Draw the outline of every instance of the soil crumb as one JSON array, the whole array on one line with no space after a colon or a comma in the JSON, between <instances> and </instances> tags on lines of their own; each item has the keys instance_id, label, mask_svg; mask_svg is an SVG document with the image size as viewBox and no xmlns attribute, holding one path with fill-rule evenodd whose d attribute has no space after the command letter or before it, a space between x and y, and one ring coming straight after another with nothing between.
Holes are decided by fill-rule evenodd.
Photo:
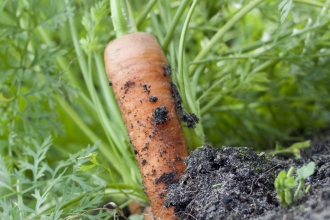
<instances>
[{"instance_id":1,"label":"soil crumb","mask_svg":"<svg viewBox=\"0 0 330 220\"><path fill-rule=\"evenodd\" d=\"M166 64L164 66L164 76L170 76L172 72L170 65Z\"/></svg>"},{"instance_id":2,"label":"soil crumb","mask_svg":"<svg viewBox=\"0 0 330 220\"><path fill-rule=\"evenodd\" d=\"M130 87L132 87L135 83L131 81L127 81L124 85L124 93L127 94L127 90L128 91Z\"/></svg>"},{"instance_id":3,"label":"soil crumb","mask_svg":"<svg viewBox=\"0 0 330 220\"><path fill-rule=\"evenodd\" d=\"M160 177L155 180L155 184L159 184L161 182L165 183L166 185L175 183L178 182L174 180L174 178L176 174L175 172L169 172L167 173L163 173Z\"/></svg>"},{"instance_id":4,"label":"soil crumb","mask_svg":"<svg viewBox=\"0 0 330 220\"><path fill-rule=\"evenodd\" d=\"M269 156L265 154L256 154L251 148L243 148L223 147L220 150L206 145L192 152L190 156L185 159L185 163L188 167L178 183L169 185L169 191L165 200L165 207L174 206L176 214L180 219L190 220L201 219L247 219L270 220L284 219L297 220L311 220L318 219L323 220L330 219L330 135L326 138L321 140L314 140L310 148L302 154L300 159L290 158L285 158L278 156ZM280 205L274 187L274 181L278 173L282 170L287 170L292 166L298 168L314 160L316 166L314 174L310 177L306 179L306 186L311 184L311 188L308 194L301 194L297 202L292 207L284 208Z\"/></svg>"},{"instance_id":5,"label":"soil crumb","mask_svg":"<svg viewBox=\"0 0 330 220\"><path fill-rule=\"evenodd\" d=\"M184 115L183 113L182 121L185 122L186 122L188 128L195 128L197 123L199 122L199 118L193 113L185 113Z\"/></svg>"},{"instance_id":6,"label":"soil crumb","mask_svg":"<svg viewBox=\"0 0 330 220\"><path fill-rule=\"evenodd\" d=\"M197 123L199 122L199 118L193 113L186 113L186 111L185 111L182 103L182 99L177 87L174 83L171 83L172 94L173 98L174 96L176 109L180 119L182 122L186 122L186 126L189 128L195 128Z\"/></svg>"},{"instance_id":7,"label":"soil crumb","mask_svg":"<svg viewBox=\"0 0 330 220\"><path fill-rule=\"evenodd\" d=\"M158 99L158 97L154 96L150 96L149 98L149 102L156 102Z\"/></svg>"},{"instance_id":8,"label":"soil crumb","mask_svg":"<svg viewBox=\"0 0 330 220\"><path fill-rule=\"evenodd\" d=\"M148 86L145 84L141 85L143 88L144 92L150 93L150 89L149 91L150 86Z\"/></svg>"},{"instance_id":9,"label":"soil crumb","mask_svg":"<svg viewBox=\"0 0 330 220\"><path fill-rule=\"evenodd\" d=\"M157 107L152 114L154 120L156 124L161 124L165 122L168 117L168 112L166 108L166 106L159 106L161 107Z\"/></svg>"}]
</instances>

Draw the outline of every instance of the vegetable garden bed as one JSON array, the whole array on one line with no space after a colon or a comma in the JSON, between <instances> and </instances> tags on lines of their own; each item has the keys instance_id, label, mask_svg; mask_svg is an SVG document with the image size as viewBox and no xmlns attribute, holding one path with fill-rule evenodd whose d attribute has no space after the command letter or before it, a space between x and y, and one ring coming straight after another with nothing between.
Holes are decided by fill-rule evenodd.
<instances>
[{"instance_id":1,"label":"vegetable garden bed","mask_svg":"<svg viewBox=\"0 0 330 220\"><path fill-rule=\"evenodd\" d=\"M134 202L143 207L156 200L162 209L159 216L164 216L163 200L170 191L165 203L172 208L168 215L173 216L173 209L184 219L295 219L327 219L326 209L329 205L329 135L313 141L311 149L302 148L300 159L293 159L300 153L297 147L278 150L275 157L260 152L267 152L282 143L304 143L306 136L328 127L330 123L330 58L329 2L322 0L237 0L233 1L217 0L124 0L70 1L4 0L0 5L0 219L49 219L53 220L84 219L111 219L124 216L132 220L143 219L143 215L132 215L121 211ZM123 69L122 63L112 62L122 51L118 49L105 68L103 56L108 43L138 32L149 33L163 57L148 69L149 61L139 66L142 74L157 72L160 79L166 79L167 99L162 90L155 89L155 85L129 78L138 66L128 69L120 83L106 77L110 70L110 78ZM311 161L315 161L315 173L305 181L307 194L300 194L294 205L282 209L275 193L274 180L278 186L295 187L294 177L282 173L276 182L277 173L301 167ZM121 45L129 50L124 56L133 55L132 50L144 53L143 47L137 47L137 38ZM295 200L292 189L277 187L283 201ZM141 111L117 103L118 98L129 105L151 104ZM148 184L162 186L155 191L155 197L148 196ZM178 180L184 169L183 159L189 154L186 173ZM119 85L123 93L116 97L113 90ZM169 169L149 165L157 161ZM248 146L249 148L230 148L221 146ZM139 170L138 163L147 172L146 176ZM140 56L146 58L154 58L155 53L151 51L149 56ZM134 123L124 124L129 115ZM213 149L204 144L212 142ZM136 119L134 115L141 116L144 120ZM127 108L122 112L117 106ZM181 122L173 123L177 117ZM128 97L135 92L136 97ZM173 128L167 127L172 122ZM290 151L295 154L287 156Z\"/></svg>"},{"instance_id":2,"label":"vegetable garden bed","mask_svg":"<svg viewBox=\"0 0 330 220\"><path fill-rule=\"evenodd\" d=\"M196 150L186 159L187 169L178 184L171 186L165 204L169 206L175 206L175 210L180 219L258 219L262 220L281 219L302 219L307 220L324 219L329 219L330 197L330 133L328 131L327 136L313 140L311 147L303 150L300 159L289 158L281 156L270 157L265 154L256 154L251 148L238 148L224 147L220 150L206 146ZM310 184L311 187L308 193L302 193L297 201L293 206L285 208L281 206L276 194L274 185L274 181L278 173L282 170L287 170L292 166L297 168L311 161L315 161L316 166L314 174L307 178L306 185Z\"/></svg>"}]
</instances>

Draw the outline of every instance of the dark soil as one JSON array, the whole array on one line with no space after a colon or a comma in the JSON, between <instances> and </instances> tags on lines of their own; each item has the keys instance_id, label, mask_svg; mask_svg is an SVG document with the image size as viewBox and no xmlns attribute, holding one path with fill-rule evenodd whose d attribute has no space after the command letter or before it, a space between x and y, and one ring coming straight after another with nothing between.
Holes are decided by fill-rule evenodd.
<instances>
[{"instance_id":1,"label":"dark soil","mask_svg":"<svg viewBox=\"0 0 330 220\"><path fill-rule=\"evenodd\" d=\"M301 153L301 158L297 159L278 156L271 157L263 153L257 155L251 148L240 148L224 147L220 150L207 146L202 147L194 151L190 155L185 161L187 169L178 184L171 184L165 203L166 206L175 206L176 214L181 219L193 220L198 219L257 219L261 220L280 219L303 219L305 220L330 219L330 138L324 138L321 140L314 140L310 148ZM308 194L302 194L298 200L292 207L284 208L280 205L274 187L274 181L278 173L285 168L286 172L291 166L298 168L311 161L314 161L316 166L314 174L306 180L306 185L311 184L311 188Z\"/></svg>"},{"instance_id":2,"label":"dark soil","mask_svg":"<svg viewBox=\"0 0 330 220\"><path fill-rule=\"evenodd\" d=\"M161 124L165 122L168 117L168 112L166 108L166 106L159 106L161 107L157 107L153 112L152 115L154 120L156 124Z\"/></svg>"},{"instance_id":3,"label":"dark soil","mask_svg":"<svg viewBox=\"0 0 330 220\"><path fill-rule=\"evenodd\" d=\"M158 99L158 97L154 96L150 96L149 98L149 102L156 102Z\"/></svg>"},{"instance_id":4,"label":"dark soil","mask_svg":"<svg viewBox=\"0 0 330 220\"><path fill-rule=\"evenodd\" d=\"M191 128L195 128L197 123L199 122L199 118L193 113L190 113L186 112L183 106L182 100L181 96L177 87L174 83L171 83L172 95L174 97L176 109L177 111L181 122L185 122L186 123L186 127Z\"/></svg>"}]
</instances>

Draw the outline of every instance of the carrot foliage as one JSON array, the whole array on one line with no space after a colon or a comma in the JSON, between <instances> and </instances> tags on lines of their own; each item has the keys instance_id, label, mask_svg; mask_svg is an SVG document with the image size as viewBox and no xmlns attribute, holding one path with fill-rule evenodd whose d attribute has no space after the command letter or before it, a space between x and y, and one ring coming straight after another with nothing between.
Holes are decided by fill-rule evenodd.
<instances>
[{"instance_id":1,"label":"carrot foliage","mask_svg":"<svg viewBox=\"0 0 330 220\"><path fill-rule=\"evenodd\" d=\"M72 1L6 0L0 3L0 213L0 219L49 219L82 218L99 219L106 214L114 215L114 208L102 206L110 200L123 207L132 199L147 203L141 182L141 177L123 123L104 70L103 51L109 41L128 32L141 31L152 33L162 45L171 68L171 76L181 94L183 111L196 115L200 120L193 129L182 123L189 149L193 150L204 142L211 142L215 146L248 146L258 150L273 149L277 143L284 146L288 142L303 142L305 136L328 126L330 121L329 32L330 15L328 2L319 0L248 1L190 0L157 1L127 0ZM97 155L98 161L88 169L78 170L81 165L88 166L91 155Z\"/></svg>"}]
</instances>

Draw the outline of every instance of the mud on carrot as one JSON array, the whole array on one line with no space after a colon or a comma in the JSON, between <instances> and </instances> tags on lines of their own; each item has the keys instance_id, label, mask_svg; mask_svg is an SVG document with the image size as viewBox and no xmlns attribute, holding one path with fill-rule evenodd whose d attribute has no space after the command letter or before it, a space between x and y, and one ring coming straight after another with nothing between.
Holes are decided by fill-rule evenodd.
<instances>
[{"instance_id":1,"label":"mud on carrot","mask_svg":"<svg viewBox=\"0 0 330 220\"><path fill-rule=\"evenodd\" d=\"M134 148L135 156L141 172L144 186L151 205L154 216L161 219L176 219L174 212L173 207L165 208L163 204L167 191L168 185L178 180L185 169L183 161L188 155L184 138L176 109L174 97L176 94L172 93L173 85L170 78L171 70L167 62L164 54L156 39L151 34L138 32L138 33L129 34L110 42L105 51L105 59L106 71L114 92L131 142Z\"/></svg>"}]
</instances>

